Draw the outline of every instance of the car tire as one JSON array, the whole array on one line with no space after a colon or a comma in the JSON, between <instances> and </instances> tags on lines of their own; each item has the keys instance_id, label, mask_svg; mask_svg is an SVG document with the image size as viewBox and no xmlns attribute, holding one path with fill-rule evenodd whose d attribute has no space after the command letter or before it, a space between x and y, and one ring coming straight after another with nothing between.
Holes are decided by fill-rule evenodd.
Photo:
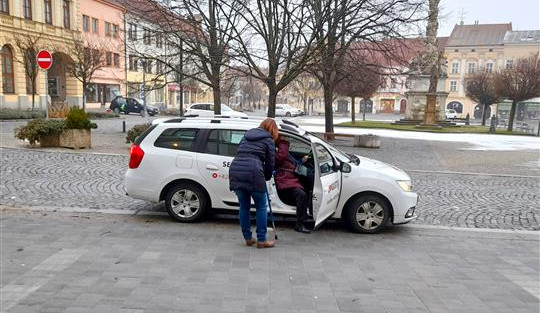
<instances>
[{"instance_id":1,"label":"car tire","mask_svg":"<svg viewBox=\"0 0 540 313\"><path fill-rule=\"evenodd\" d=\"M385 227L390 216L390 206L385 198L375 195L364 195L358 197L350 202L344 210L343 218L345 222L353 232L372 234L382 231Z\"/></svg>"},{"instance_id":2,"label":"car tire","mask_svg":"<svg viewBox=\"0 0 540 313\"><path fill-rule=\"evenodd\" d=\"M287 117L291 117L291 113L290 112L286 112L285 116Z\"/></svg>"},{"instance_id":3,"label":"car tire","mask_svg":"<svg viewBox=\"0 0 540 313\"><path fill-rule=\"evenodd\" d=\"M120 112L120 111L119 107L115 107L113 111L114 111L115 114L119 114Z\"/></svg>"},{"instance_id":4,"label":"car tire","mask_svg":"<svg viewBox=\"0 0 540 313\"><path fill-rule=\"evenodd\" d=\"M167 212L171 218L179 222L183 222L187 223L200 221L206 213L209 203L208 197L202 188L192 183L181 183L173 186L167 193L165 200L165 205Z\"/></svg>"},{"instance_id":5,"label":"car tire","mask_svg":"<svg viewBox=\"0 0 540 313\"><path fill-rule=\"evenodd\" d=\"M154 116L156 114L152 112L148 112L149 117L150 116Z\"/></svg>"}]
</instances>

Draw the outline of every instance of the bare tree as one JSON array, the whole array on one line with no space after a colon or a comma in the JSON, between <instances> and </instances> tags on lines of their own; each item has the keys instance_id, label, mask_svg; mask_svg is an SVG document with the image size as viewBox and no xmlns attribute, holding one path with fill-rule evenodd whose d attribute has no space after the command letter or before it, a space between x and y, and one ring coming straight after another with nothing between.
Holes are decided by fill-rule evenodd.
<instances>
[{"instance_id":1,"label":"bare tree","mask_svg":"<svg viewBox=\"0 0 540 313\"><path fill-rule=\"evenodd\" d=\"M302 101L305 114L307 114L309 110L308 106L310 97L313 97L313 93L320 90L320 84L316 78L312 75L306 72L301 74L292 82L290 86L294 93L296 93Z\"/></svg>"},{"instance_id":2,"label":"bare tree","mask_svg":"<svg viewBox=\"0 0 540 313\"><path fill-rule=\"evenodd\" d=\"M249 0L236 3L236 11L242 18L240 22L241 27L234 27L235 51L238 55L238 61L249 70L245 73L263 82L268 89L268 117L275 117L275 109L278 93L296 78L299 74L303 72L310 59L318 52L317 45L323 42L323 37L316 42L316 35L310 30L315 28L309 25L311 12L303 0Z\"/></svg>"},{"instance_id":3,"label":"bare tree","mask_svg":"<svg viewBox=\"0 0 540 313\"><path fill-rule=\"evenodd\" d=\"M37 92L37 77L39 73L39 67L36 60L37 53L41 50L41 36L39 35L35 37L28 35L20 35L15 37L15 43L20 53L21 54L16 54L15 60L19 63L24 67L25 76L30 80L29 90L32 95L32 110L36 109L35 108L35 96Z\"/></svg>"},{"instance_id":4,"label":"bare tree","mask_svg":"<svg viewBox=\"0 0 540 313\"><path fill-rule=\"evenodd\" d=\"M423 1L419 0L404 1L400 0L382 0L378 1L360 0L308 0L307 2L312 12L310 25L313 25L317 41L323 41L324 45L319 48L320 55L315 64L313 71L323 86L325 107L325 131L333 134L333 125L332 104L335 90L340 78L338 74L345 60L351 44L357 41L369 43L381 54L387 55L387 59L393 58L392 49L384 45L389 42L382 39L401 38L414 27L414 23L423 19L420 15Z\"/></svg>"},{"instance_id":5,"label":"bare tree","mask_svg":"<svg viewBox=\"0 0 540 313\"><path fill-rule=\"evenodd\" d=\"M354 61L348 61L344 66L340 74L341 77L339 85L335 89L336 93L346 96L351 97L351 117L353 124L355 121L355 97L360 97L364 100L363 119L365 121L366 102L375 94L381 85L382 76L381 76L379 68L372 66L366 66Z\"/></svg>"},{"instance_id":6,"label":"bare tree","mask_svg":"<svg viewBox=\"0 0 540 313\"><path fill-rule=\"evenodd\" d=\"M536 97L540 97L540 58L538 53L527 58L518 59L513 67L502 70L495 75L495 90L498 96L511 100L512 104L509 116L508 127L508 131L512 131L515 114L518 102L524 101Z\"/></svg>"},{"instance_id":7,"label":"bare tree","mask_svg":"<svg viewBox=\"0 0 540 313\"><path fill-rule=\"evenodd\" d=\"M494 74L488 72L484 70L481 70L476 73L466 78L465 84L466 86L466 95L472 100L479 103L482 107L483 112L482 115L482 126L484 126L486 121L486 114L489 108L493 104L498 103L500 99L498 94L496 92L495 87Z\"/></svg>"},{"instance_id":8,"label":"bare tree","mask_svg":"<svg viewBox=\"0 0 540 313\"><path fill-rule=\"evenodd\" d=\"M68 64L67 69L74 77L82 83L83 91L83 110L85 109L86 103L86 91L96 72L105 66L104 57L104 49L107 45L100 42L84 42L82 39L74 38L71 47L68 52L74 62Z\"/></svg>"}]
</instances>

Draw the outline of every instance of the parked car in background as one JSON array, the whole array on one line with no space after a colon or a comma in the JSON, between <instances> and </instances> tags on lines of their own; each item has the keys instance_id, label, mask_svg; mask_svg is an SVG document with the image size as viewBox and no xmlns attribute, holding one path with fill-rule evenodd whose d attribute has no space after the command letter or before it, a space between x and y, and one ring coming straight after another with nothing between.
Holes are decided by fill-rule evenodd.
<instances>
[{"instance_id":1,"label":"parked car in background","mask_svg":"<svg viewBox=\"0 0 540 313\"><path fill-rule=\"evenodd\" d=\"M457 112L453 109L446 109L445 111L446 119L453 119L457 118Z\"/></svg>"},{"instance_id":2,"label":"parked car in background","mask_svg":"<svg viewBox=\"0 0 540 313\"><path fill-rule=\"evenodd\" d=\"M143 109L143 105L141 100L136 99L132 98L127 98L122 96L118 96L112 100L109 108L117 114L122 113L126 114L133 113L138 113L142 114ZM159 111L157 107L147 104L146 106L148 114L151 116L153 116L159 113Z\"/></svg>"},{"instance_id":3,"label":"parked car in background","mask_svg":"<svg viewBox=\"0 0 540 313\"><path fill-rule=\"evenodd\" d=\"M192 105L183 114L188 115L208 116L210 117L214 116L214 103L196 103ZM244 113L236 111L224 104L221 104L221 116L240 117L248 117L248 115Z\"/></svg>"},{"instance_id":4,"label":"parked car in background","mask_svg":"<svg viewBox=\"0 0 540 313\"><path fill-rule=\"evenodd\" d=\"M302 115L304 115L303 111L287 104L276 104L276 107L275 116L279 116L294 117ZM265 112L268 113L268 107Z\"/></svg>"},{"instance_id":5,"label":"parked car in background","mask_svg":"<svg viewBox=\"0 0 540 313\"><path fill-rule=\"evenodd\" d=\"M132 197L153 202L164 201L167 212L175 220L181 222L195 222L202 219L211 209L238 210L239 205L236 195L229 190L229 168L245 132L258 126L261 118L187 117L163 118L143 132L135 141L130 150L129 168L125 175L125 185L127 194ZM316 227L329 218L342 219L354 232L367 233L377 233L390 224L402 224L414 220L418 197L412 189L411 179L405 172L394 166L368 158L346 153L290 122L277 120L280 135L290 142L290 155L296 159L309 155L305 164L314 171L314 186L307 191L313 195L311 205ZM290 202L275 187L273 178L267 185L274 213L296 215L296 204Z\"/></svg>"}]
</instances>

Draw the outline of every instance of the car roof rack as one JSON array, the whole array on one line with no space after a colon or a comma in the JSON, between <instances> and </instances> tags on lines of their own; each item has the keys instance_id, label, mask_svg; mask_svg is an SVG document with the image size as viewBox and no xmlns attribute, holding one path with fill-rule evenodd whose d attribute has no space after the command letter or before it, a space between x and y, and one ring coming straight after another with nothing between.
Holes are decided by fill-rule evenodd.
<instances>
[{"instance_id":1,"label":"car roof rack","mask_svg":"<svg viewBox=\"0 0 540 313\"><path fill-rule=\"evenodd\" d=\"M187 118L183 117L179 117L181 118L173 118L169 120L164 121L163 123L179 123L185 120Z\"/></svg>"}]
</instances>

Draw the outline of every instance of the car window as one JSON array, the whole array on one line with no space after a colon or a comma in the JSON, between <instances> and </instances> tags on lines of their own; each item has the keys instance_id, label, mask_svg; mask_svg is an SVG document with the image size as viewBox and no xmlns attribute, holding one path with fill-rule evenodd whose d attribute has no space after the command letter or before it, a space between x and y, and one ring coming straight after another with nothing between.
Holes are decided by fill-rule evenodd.
<instances>
[{"instance_id":1,"label":"car window","mask_svg":"<svg viewBox=\"0 0 540 313\"><path fill-rule=\"evenodd\" d=\"M320 175L323 176L332 172L333 164L334 166L334 161L330 152L323 146L319 144L315 144L315 148L316 156L320 171Z\"/></svg>"},{"instance_id":2,"label":"car window","mask_svg":"<svg viewBox=\"0 0 540 313\"><path fill-rule=\"evenodd\" d=\"M117 98L117 103L121 105L121 104L125 104L126 103L126 99L124 98Z\"/></svg>"},{"instance_id":3,"label":"car window","mask_svg":"<svg viewBox=\"0 0 540 313\"><path fill-rule=\"evenodd\" d=\"M200 109L200 105L196 104L194 105L193 105L189 108L192 109Z\"/></svg>"},{"instance_id":4,"label":"car window","mask_svg":"<svg viewBox=\"0 0 540 313\"><path fill-rule=\"evenodd\" d=\"M293 137L286 136L282 136L290 143L289 148L289 152L294 154L301 155L308 155L311 151L311 146L308 144L300 140Z\"/></svg>"},{"instance_id":5,"label":"car window","mask_svg":"<svg viewBox=\"0 0 540 313\"><path fill-rule=\"evenodd\" d=\"M213 111L214 111L214 105L210 104L206 104L204 109L206 110Z\"/></svg>"},{"instance_id":6,"label":"car window","mask_svg":"<svg viewBox=\"0 0 540 313\"><path fill-rule=\"evenodd\" d=\"M232 111L232 109L226 105L222 104L221 106L221 110L224 111Z\"/></svg>"},{"instance_id":7,"label":"car window","mask_svg":"<svg viewBox=\"0 0 540 313\"><path fill-rule=\"evenodd\" d=\"M163 131L159 137L155 140L154 146L162 148L180 150L193 151L194 147L194 143L198 133L199 129L187 129L170 128Z\"/></svg>"},{"instance_id":8,"label":"car window","mask_svg":"<svg viewBox=\"0 0 540 313\"><path fill-rule=\"evenodd\" d=\"M276 106L276 109L282 110L284 108L281 106Z\"/></svg>"},{"instance_id":9,"label":"car window","mask_svg":"<svg viewBox=\"0 0 540 313\"><path fill-rule=\"evenodd\" d=\"M206 145L204 149L204 153L226 156L230 156L235 157L239 144L245 133L245 130L212 130L209 135Z\"/></svg>"}]
</instances>

